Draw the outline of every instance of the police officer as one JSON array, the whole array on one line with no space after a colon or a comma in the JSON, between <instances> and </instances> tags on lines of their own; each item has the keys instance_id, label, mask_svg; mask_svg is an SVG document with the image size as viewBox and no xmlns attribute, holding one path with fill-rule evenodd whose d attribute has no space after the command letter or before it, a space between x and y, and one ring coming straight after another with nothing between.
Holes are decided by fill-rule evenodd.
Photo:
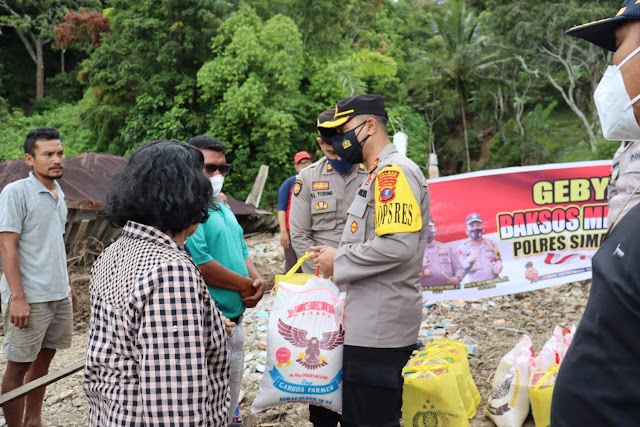
<instances>
[{"instance_id":1,"label":"police officer","mask_svg":"<svg viewBox=\"0 0 640 427\"><path fill-rule=\"evenodd\" d=\"M610 66L596 90L595 97L603 132L608 139L635 140L627 144L623 143L614 158L610 189L609 234L592 260L592 281L589 299L579 326L563 361L554 388L551 409L551 423L554 427L601 426L636 426L640 417L640 394L637 387L640 382L640 367L638 360L640 341L635 338L640 325L640 278L638 264L640 241L636 238L640 232L640 208L637 194L631 198L640 183L640 159L638 155L640 135L640 24L640 4L635 0L626 0L615 16L573 28L568 33L584 39L615 53ZM624 215L615 220L620 210ZM611 192L612 185L617 192Z\"/></svg>"},{"instance_id":2,"label":"police officer","mask_svg":"<svg viewBox=\"0 0 640 427\"><path fill-rule=\"evenodd\" d=\"M367 175L366 169L362 163L355 165L340 159L331 145L331 138L320 135L317 139L317 143L325 156L304 170L299 173L293 192L290 217L291 238L293 247L299 258L313 246L325 246L338 247L347 215L347 210L353 200L358 188ZM318 123L324 122L332 119L335 110L331 109L319 114ZM302 265L303 273L315 273L315 265L309 261Z\"/></svg>"},{"instance_id":3,"label":"police officer","mask_svg":"<svg viewBox=\"0 0 640 427\"><path fill-rule=\"evenodd\" d=\"M483 233L483 223L479 214L475 213L471 213L466 218L466 233L470 237L457 248L456 254L469 278L469 282L475 282L497 278L503 267L500 253L496 245L491 241L482 237Z\"/></svg>"},{"instance_id":4,"label":"police officer","mask_svg":"<svg viewBox=\"0 0 640 427\"><path fill-rule=\"evenodd\" d=\"M429 195L424 176L416 164L398 152L397 148L390 143L386 125L387 118L382 97L374 95L357 95L338 102L332 120L320 123L319 127L336 130L337 134L331 142L340 158L353 164L364 162L368 169L368 176L360 186L350 207L339 249L323 246L312 247L312 258L326 277L333 275L334 282L347 292L343 323L345 332L343 362L343 411L341 425L345 427L360 426L400 426L403 381L401 371L415 346L422 317L420 278L421 263L427 238L427 227L422 223L428 219Z\"/></svg>"},{"instance_id":5,"label":"police officer","mask_svg":"<svg viewBox=\"0 0 640 427\"><path fill-rule=\"evenodd\" d=\"M609 205L608 225L610 229L634 206L640 201L640 195L637 191L640 186L640 114L640 29L640 5L634 0L625 0L615 17L578 26L568 30L567 34L578 37L613 52L612 65L606 71L594 95L604 137L610 140L623 141L614 156L608 189Z\"/></svg>"},{"instance_id":6,"label":"police officer","mask_svg":"<svg viewBox=\"0 0 640 427\"><path fill-rule=\"evenodd\" d=\"M437 228L432 217L429 217L427 244L425 248L422 265L423 269L420 281L422 287L427 289L435 287L452 286L459 285L462 279L465 275L465 270L451 248L447 247L444 243L435 240Z\"/></svg>"}]
</instances>

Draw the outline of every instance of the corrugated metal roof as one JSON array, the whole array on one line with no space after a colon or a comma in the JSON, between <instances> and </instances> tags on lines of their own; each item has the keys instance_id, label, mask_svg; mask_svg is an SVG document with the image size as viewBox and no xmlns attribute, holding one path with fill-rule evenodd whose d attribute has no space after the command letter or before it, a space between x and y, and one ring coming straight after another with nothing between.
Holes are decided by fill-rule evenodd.
<instances>
[{"instance_id":1,"label":"corrugated metal roof","mask_svg":"<svg viewBox=\"0 0 640 427\"><path fill-rule=\"evenodd\" d=\"M95 153L87 153L68 158L65 165L63 178L59 180L69 206L75 208L94 210L100 210L104 201L112 179L118 173L123 170L127 163L127 159L119 156ZM27 177L31 169L23 160L13 160L0 163L0 190L13 181ZM228 195L228 202L234 214L247 216L266 213Z\"/></svg>"}]
</instances>

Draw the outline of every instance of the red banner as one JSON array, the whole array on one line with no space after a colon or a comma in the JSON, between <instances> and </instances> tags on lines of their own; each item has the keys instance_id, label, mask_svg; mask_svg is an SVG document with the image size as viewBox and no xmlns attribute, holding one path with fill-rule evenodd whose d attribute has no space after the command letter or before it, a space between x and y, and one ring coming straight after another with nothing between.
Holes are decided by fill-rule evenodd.
<instances>
[{"instance_id":1,"label":"red banner","mask_svg":"<svg viewBox=\"0 0 640 427\"><path fill-rule=\"evenodd\" d=\"M586 162L513 168L478 172L430 180L432 229L436 234L425 250L421 281L425 300L472 299L527 291L591 278L591 258L600 245L607 228L607 188L611 163L607 161Z\"/></svg>"}]
</instances>

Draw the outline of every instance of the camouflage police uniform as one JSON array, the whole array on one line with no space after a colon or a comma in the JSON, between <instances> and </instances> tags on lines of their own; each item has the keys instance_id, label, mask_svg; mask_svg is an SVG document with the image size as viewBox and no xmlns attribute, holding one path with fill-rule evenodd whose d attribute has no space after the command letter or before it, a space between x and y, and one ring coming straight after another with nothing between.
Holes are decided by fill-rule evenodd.
<instances>
[{"instance_id":1,"label":"camouflage police uniform","mask_svg":"<svg viewBox=\"0 0 640 427\"><path fill-rule=\"evenodd\" d=\"M361 164L354 167L346 174L339 173L332 167L327 158L323 157L299 173L297 183L294 187L290 215L290 232L292 245L299 258L312 246L328 246L338 248L347 215L347 210L355 195L358 188L367 175L366 168ZM303 264L302 269L304 273L315 273L315 266L310 260Z\"/></svg>"},{"instance_id":2,"label":"camouflage police uniform","mask_svg":"<svg viewBox=\"0 0 640 427\"><path fill-rule=\"evenodd\" d=\"M447 286L453 277L457 277L461 281L465 275L465 271L458 257L456 257L452 249L443 243L435 240L427 244L424 253L422 265L422 274L420 282L422 287L426 288L433 287Z\"/></svg>"},{"instance_id":3,"label":"camouflage police uniform","mask_svg":"<svg viewBox=\"0 0 640 427\"><path fill-rule=\"evenodd\" d=\"M624 141L620 146L614 155L610 179L608 187L609 209L608 218L608 225L610 229L619 213L621 214L616 223L634 206L640 201L640 193L634 194L624 208L622 207L640 183L640 144L636 141Z\"/></svg>"}]
</instances>

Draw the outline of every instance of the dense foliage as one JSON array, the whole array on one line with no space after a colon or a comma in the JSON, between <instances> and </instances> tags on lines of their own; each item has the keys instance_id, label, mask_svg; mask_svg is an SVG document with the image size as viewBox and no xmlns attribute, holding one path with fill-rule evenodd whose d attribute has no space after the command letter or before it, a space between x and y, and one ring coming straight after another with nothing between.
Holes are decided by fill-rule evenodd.
<instances>
[{"instance_id":1,"label":"dense foliage","mask_svg":"<svg viewBox=\"0 0 640 427\"><path fill-rule=\"evenodd\" d=\"M353 0L137 0L0 0L0 159L20 158L22 141L28 130L38 125L59 127L69 153L99 151L125 155L147 140L162 138L186 139L204 133L218 137L228 144L228 160L235 164L224 191L241 198L246 196L261 164L271 166L263 204L272 207L279 184L292 173L292 154L303 149L318 154L314 124L317 114L347 95L366 92L384 95L388 108L391 134L402 130L409 135L408 155L425 168L429 152L438 154L441 175L479 169L609 157L616 146L602 140L591 96L609 60L605 52L563 34L569 27L615 14L619 1L581 2L575 0L526 3L503 0L375 0L364 2Z\"/></svg>"}]
</instances>

